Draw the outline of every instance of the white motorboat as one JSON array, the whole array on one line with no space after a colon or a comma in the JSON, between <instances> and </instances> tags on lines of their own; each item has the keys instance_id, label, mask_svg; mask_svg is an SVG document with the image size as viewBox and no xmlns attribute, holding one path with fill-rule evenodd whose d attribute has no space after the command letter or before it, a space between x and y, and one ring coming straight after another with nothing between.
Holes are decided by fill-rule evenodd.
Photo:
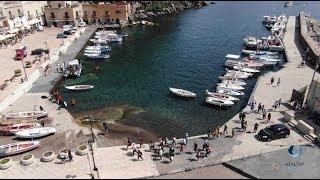
<instances>
[{"instance_id":1,"label":"white motorboat","mask_svg":"<svg viewBox=\"0 0 320 180\"><path fill-rule=\"evenodd\" d=\"M15 135L19 138L28 138L26 139L38 138L52 134L54 134L56 131L56 129L52 127L41 127L37 128L34 128L21 131L15 133Z\"/></svg>"},{"instance_id":2,"label":"white motorboat","mask_svg":"<svg viewBox=\"0 0 320 180\"><path fill-rule=\"evenodd\" d=\"M240 71L250 73L259 73L260 71L256 69L244 67L242 66L234 66L233 68Z\"/></svg>"},{"instance_id":3,"label":"white motorboat","mask_svg":"<svg viewBox=\"0 0 320 180\"><path fill-rule=\"evenodd\" d=\"M108 54L92 53L84 53L84 56L91 58L98 59L106 59L110 57L110 55Z\"/></svg>"},{"instance_id":4,"label":"white motorboat","mask_svg":"<svg viewBox=\"0 0 320 180\"><path fill-rule=\"evenodd\" d=\"M269 50L272 51L283 51L284 49L284 47L281 39L273 35L271 36L269 36L268 39Z\"/></svg>"},{"instance_id":5,"label":"white motorboat","mask_svg":"<svg viewBox=\"0 0 320 180\"><path fill-rule=\"evenodd\" d=\"M104 46L100 45L96 45L94 46L88 46L84 49L89 50L111 50L111 47L108 45Z\"/></svg>"},{"instance_id":6,"label":"white motorboat","mask_svg":"<svg viewBox=\"0 0 320 180\"><path fill-rule=\"evenodd\" d=\"M293 5L294 4L293 1L287 1L286 3L285 1L284 7L288 7Z\"/></svg>"},{"instance_id":7,"label":"white motorboat","mask_svg":"<svg viewBox=\"0 0 320 180\"><path fill-rule=\"evenodd\" d=\"M173 88L169 87L169 89L173 94L184 97L196 97L196 94L190 91L185 90L181 89Z\"/></svg>"},{"instance_id":8,"label":"white motorboat","mask_svg":"<svg viewBox=\"0 0 320 180\"><path fill-rule=\"evenodd\" d=\"M108 50L96 50L88 49L90 50L85 49L84 52L84 53L89 54L106 54L110 51Z\"/></svg>"},{"instance_id":9,"label":"white motorboat","mask_svg":"<svg viewBox=\"0 0 320 180\"><path fill-rule=\"evenodd\" d=\"M252 74L254 73L243 72L239 70L230 70L226 69L227 71L227 73L230 73L241 74L249 77L254 75Z\"/></svg>"},{"instance_id":10,"label":"white motorboat","mask_svg":"<svg viewBox=\"0 0 320 180\"><path fill-rule=\"evenodd\" d=\"M252 36L245 36L243 42L244 40L244 44L248 47L251 48L255 48L257 45L257 41L256 37Z\"/></svg>"},{"instance_id":11,"label":"white motorboat","mask_svg":"<svg viewBox=\"0 0 320 180\"><path fill-rule=\"evenodd\" d=\"M249 55L257 51L252 50L248 50L244 49L240 52L243 54Z\"/></svg>"},{"instance_id":12,"label":"white motorboat","mask_svg":"<svg viewBox=\"0 0 320 180\"><path fill-rule=\"evenodd\" d=\"M226 57L227 59L225 63L225 66L229 67L233 67L233 66L238 64L239 62L240 64L239 60L240 56L238 55L231 54L227 54Z\"/></svg>"},{"instance_id":13,"label":"white motorboat","mask_svg":"<svg viewBox=\"0 0 320 180\"><path fill-rule=\"evenodd\" d=\"M26 118L40 118L48 116L48 112L42 111L26 111L24 112L10 113L5 115L4 117L7 119L11 119Z\"/></svg>"},{"instance_id":14,"label":"white motorboat","mask_svg":"<svg viewBox=\"0 0 320 180\"><path fill-rule=\"evenodd\" d=\"M243 81L239 81L238 79L233 79L235 80L222 80L222 83L229 84L234 84L239 86L243 86L247 84Z\"/></svg>"},{"instance_id":15,"label":"white motorboat","mask_svg":"<svg viewBox=\"0 0 320 180\"><path fill-rule=\"evenodd\" d=\"M261 61L266 62L275 62L275 63L283 61L281 59L268 57L263 56L259 58Z\"/></svg>"},{"instance_id":16,"label":"white motorboat","mask_svg":"<svg viewBox=\"0 0 320 180\"><path fill-rule=\"evenodd\" d=\"M218 87L217 90L218 93L227 94L227 95L236 96L241 96L245 94L241 91L234 90L221 88Z\"/></svg>"},{"instance_id":17,"label":"white motorboat","mask_svg":"<svg viewBox=\"0 0 320 180\"><path fill-rule=\"evenodd\" d=\"M75 85L71 86L65 86L66 89L77 91L85 90L89 90L94 88L94 85Z\"/></svg>"},{"instance_id":18,"label":"white motorboat","mask_svg":"<svg viewBox=\"0 0 320 180\"><path fill-rule=\"evenodd\" d=\"M250 77L244 74L238 73L229 73L229 72L225 74L224 77L230 78L241 79L246 79Z\"/></svg>"},{"instance_id":19,"label":"white motorboat","mask_svg":"<svg viewBox=\"0 0 320 180\"><path fill-rule=\"evenodd\" d=\"M229 84L222 82L220 83L219 84L218 82L217 87L222 88L234 90L243 90L245 89L241 86L234 84Z\"/></svg>"},{"instance_id":20,"label":"white motorboat","mask_svg":"<svg viewBox=\"0 0 320 180\"><path fill-rule=\"evenodd\" d=\"M264 55L269 56L272 57L270 56L274 57L278 57L279 55L279 53L278 52L264 51L255 51L252 53L248 55L250 55L258 57Z\"/></svg>"},{"instance_id":21,"label":"white motorboat","mask_svg":"<svg viewBox=\"0 0 320 180\"><path fill-rule=\"evenodd\" d=\"M71 76L75 76L79 77L81 74L82 70L82 66L79 62L79 60L75 59L69 62L67 67L63 73L63 75L65 78Z\"/></svg>"},{"instance_id":22,"label":"white motorboat","mask_svg":"<svg viewBox=\"0 0 320 180\"><path fill-rule=\"evenodd\" d=\"M205 95L213 97L219 98L223 100L237 101L240 99L229 95L213 92L211 92L206 89L205 91Z\"/></svg>"},{"instance_id":23,"label":"white motorboat","mask_svg":"<svg viewBox=\"0 0 320 180\"><path fill-rule=\"evenodd\" d=\"M277 22L277 17L276 16L267 15L263 16L262 24L263 23L269 23L273 24Z\"/></svg>"},{"instance_id":24,"label":"white motorboat","mask_svg":"<svg viewBox=\"0 0 320 180\"><path fill-rule=\"evenodd\" d=\"M227 106L225 107L231 106L235 103L234 102L229 100L224 100L219 98L213 97L207 97L205 101L206 103L220 106Z\"/></svg>"},{"instance_id":25,"label":"white motorboat","mask_svg":"<svg viewBox=\"0 0 320 180\"><path fill-rule=\"evenodd\" d=\"M226 76L221 76L218 78L222 81L236 81L237 82L246 84L245 81L237 78Z\"/></svg>"}]
</instances>

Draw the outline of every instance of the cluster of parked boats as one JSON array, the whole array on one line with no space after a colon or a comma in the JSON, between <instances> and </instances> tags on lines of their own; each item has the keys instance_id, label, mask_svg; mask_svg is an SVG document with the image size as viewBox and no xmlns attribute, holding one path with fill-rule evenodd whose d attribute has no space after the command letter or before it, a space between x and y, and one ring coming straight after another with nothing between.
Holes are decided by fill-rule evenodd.
<instances>
[{"instance_id":1,"label":"cluster of parked boats","mask_svg":"<svg viewBox=\"0 0 320 180\"><path fill-rule=\"evenodd\" d=\"M52 127L42 127L42 125L38 123L20 123L8 125L0 127L0 135L9 136L14 135L18 138L23 139L32 139L44 137L55 133L56 129ZM9 143L11 144L0 145L0 157L4 157L21 153L31 150L40 146L40 141L19 141L21 142ZM43 118L49 115L44 111L28 111L26 112L11 113L4 115L1 120L9 121L13 121L13 119L34 119Z\"/></svg>"},{"instance_id":2,"label":"cluster of parked boats","mask_svg":"<svg viewBox=\"0 0 320 180\"><path fill-rule=\"evenodd\" d=\"M240 96L244 95L243 89L246 84L245 80L253 76L257 73L259 73L261 68L272 65L280 64L282 61L281 53L282 53L284 49L282 41L284 31L286 27L287 19L287 15L281 15L277 17L275 16L264 16L263 22L272 24L272 33L270 36L259 39L253 36L245 36L243 40L245 47L240 54L227 54L225 63L226 71L224 75L219 77L220 82L216 86L216 92L211 92L206 89L204 93L207 96L205 100L206 103L220 106L230 106L234 105L235 101L238 101ZM193 92L187 90L176 88L169 87L169 90L174 94L183 97L193 98L197 96L197 94Z\"/></svg>"}]
</instances>

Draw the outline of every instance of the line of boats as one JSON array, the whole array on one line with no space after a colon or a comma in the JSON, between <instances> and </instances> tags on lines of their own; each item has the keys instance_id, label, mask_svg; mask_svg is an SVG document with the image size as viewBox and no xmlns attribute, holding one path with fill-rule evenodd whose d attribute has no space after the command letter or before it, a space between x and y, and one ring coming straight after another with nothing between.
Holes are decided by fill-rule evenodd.
<instances>
[{"instance_id":1,"label":"line of boats","mask_svg":"<svg viewBox=\"0 0 320 180\"><path fill-rule=\"evenodd\" d=\"M232 106L237 101L239 101L239 97L244 95L243 89L246 84L245 80L260 72L260 68L272 65L280 64L283 60L281 56L284 48L282 40L287 21L287 15L281 15L279 16L264 16L263 23L272 23L274 28L271 35L267 37L262 37L261 39L251 36L245 36L243 40L245 47L239 55L235 54L227 54L225 63L226 71L224 75L219 77L220 83L215 84L216 92L211 92L207 89L203 92L207 96L205 100L206 103L220 106ZM169 90L175 95L188 98L195 98L198 94L187 90L177 88L169 87Z\"/></svg>"},{"instance_id":2,"label":"line of boats","mask_svg":"<svg viewBox=\"0 0 320 180\"><path fill-rule=\"evenodd\" d=\"M40 141L33 141L33 139L37 138L41 138L56 133L56 129L52 127L42 127L41 124L32 122L34 123L18 123L0 127L0 135L7 136L15 135L17 138L24 139L32 139L32 141L22 141L3 145L0 145L0 157L4 157L19 154L36 148L40 146ZM44 111L28 111L24 112L11 113L7 114L2 117L1 116L2 120L9 121L13 121L13 119L17 119L21 118L28 119L35 119L47 117L48 113Z\"/></svg>"}]
</instances>

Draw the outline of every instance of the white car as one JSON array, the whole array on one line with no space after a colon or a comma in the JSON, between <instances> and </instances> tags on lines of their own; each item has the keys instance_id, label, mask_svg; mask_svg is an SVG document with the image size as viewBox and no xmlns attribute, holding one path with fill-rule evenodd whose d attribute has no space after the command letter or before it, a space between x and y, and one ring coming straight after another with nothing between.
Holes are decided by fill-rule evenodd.
<instances>
[{"instance_id":1,"label":"white car","mask_svg":"<svg viewBox=\"0 0 320 180\"><path fill-rule=\"evenodd\" d=\"M78 25L78 27L85 27L86 25L86 23L84 22L79 22Z\"/></svg>"}]
</instances>

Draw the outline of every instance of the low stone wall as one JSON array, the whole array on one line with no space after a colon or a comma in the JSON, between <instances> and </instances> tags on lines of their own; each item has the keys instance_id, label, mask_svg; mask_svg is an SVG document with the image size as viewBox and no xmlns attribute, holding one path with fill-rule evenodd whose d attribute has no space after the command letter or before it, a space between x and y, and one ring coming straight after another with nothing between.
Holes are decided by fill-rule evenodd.
<instances>
[{"instance_id":1,"label":"low stone wall","mask_svg":"<svg viewBox=\"0 0 320 180\"><path fill-rule=\"evenodd\" d=\"M314 128L302 120L298 120L298 122L297 126L296 126L298 130L305 134L313 134L314 132Z\"/></svg>"}]
</instances>

